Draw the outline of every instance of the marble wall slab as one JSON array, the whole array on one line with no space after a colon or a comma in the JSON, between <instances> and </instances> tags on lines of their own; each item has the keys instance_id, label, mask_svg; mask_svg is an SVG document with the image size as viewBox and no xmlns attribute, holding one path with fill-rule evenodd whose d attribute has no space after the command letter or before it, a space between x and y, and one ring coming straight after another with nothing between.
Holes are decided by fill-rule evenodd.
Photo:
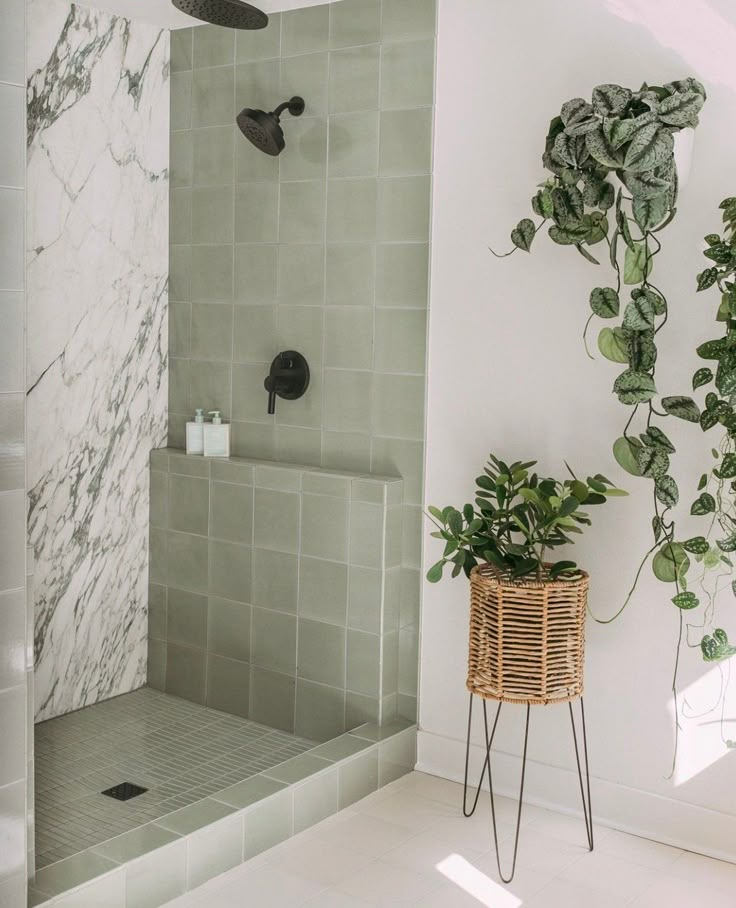
<instances>
[{"instance_id":1,"label":"marble wall slab","mask_svg":"<svg viewBox=\"0 0 736 908\"><path fill-rule=\"evenodd\" d=\"M27 151L28 435L29 539L35 558L36 719L46 719L137 687L145 681L147 617L148 452L165 440L167 431L169 32L59 0L29 0L27 37L28 145Z\"/></svg>"}]
</instances>

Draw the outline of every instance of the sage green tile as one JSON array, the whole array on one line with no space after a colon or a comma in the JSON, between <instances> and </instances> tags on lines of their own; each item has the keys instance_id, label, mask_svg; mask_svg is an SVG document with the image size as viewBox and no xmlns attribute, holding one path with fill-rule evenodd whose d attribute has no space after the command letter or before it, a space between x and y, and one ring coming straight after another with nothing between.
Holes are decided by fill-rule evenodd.
<instances>
[{"instance_id":1,"label":"sage green tile","mask_svg":"<svg viewBox=\"0 0 736 908\"><path fill-rule=\"evenodd\" d=\"M284 552L297 552L299 544L299 520L300 502L298 494L257 488L255 494L255 545L261 548L269 548Z\"/></svg>"},{"instance_id":2,"label":"sage green tile","mask_svg":"<svg viewBox=\"0 0 736 908\"><path fill-rule=\"evenodd\" d=\"M421 507L403 506L390 506L386 512L384 553L384 567L389 568L398 568L402 563L402 557L405 552L409 553L416 547L417 559L420 559L422 535L422 519L423 513ZM408 527L407 533L416 533L416 542L407 550L404 543L405 521ZM417 523L413 522L415 514ZM412 565L411 559L406 562Z\"/></svg>"},{"instance_id":3,"label":"sage green tile","mask_svg":"<svg viewBox=\"0 0 736 908\"><path fill-rule=\"evenodd\" d=\"M149 578L151 582L165 585L167 583L168 541L168 534L164 530L151 528L149 532Z\"/></svg>"},{"instance_id":4,"label":"sage green tile","mask_svg":"<svg viewBox=\"0 0 736 908\"><path fill-rule=\"evenodd\" d=\"M383 0L382 36L384 41L395 41L434 35L436 26L436 0Z\"/></svg>"},{"instance_id":5,"label":"sage green tile","mask_svg":"<svg viewBox=\"0 0 736 908\"><path fill-rule=\"evenodd\" d=\"M0 438L2 442L0 446L0 492L20 490L25 488L25 405L26 397L22 392L12 394L0 394Z\"/></svg>"},{"instance_id":6,"label":"sage green tile","mask_svg":"<svg viewBox=\"0 0 736 908\"><path fill-rule=\"evenodd\" d=\"M279 177L279 159L265 154L254 146L238 131L236 135L235 152L235 163L236 181L241 183L246 182L277 182Z\"/></svg>"},{"instance_id":7,"label":"sage green tile","mask_svg":"<svg viewBox=\"0 0 736 908\"><path fill-rule=\"evenodd\" d=\"M429 248L427 244L403 244L399 245L378 245L377 255L376 306L412 307L423 308L427 307L429 262Z\"/></svg>"},{"instance_id":8,"label":"sage green tile","mask_svg":"<svg viewBox=\"0 0 736 908\"><path fill-rule=\"evenodd\" d=\"M209 653L207 659L207 689L206 702L208 707L245 718L249 717L250 664L232 659Z\"/></svg>"},{"instance_id":9,"label":"sage green tile","mask_svg":"<svg viewBox=\"0 0 736 908\"><path fill-rule=\"evenodd\" d=\"M257 606L285 612L295 613L297 609L298 579L298 560L296 555L265 549L255 548L254 553L254 588L253 603Z\"/></svg>"},{"instance_id":10,"label":"sage green tile","mask_svg":"<svg viewBox=\"0 0 736 908\"><path fill-rule=\"evenodd\" d=\"M347 245L328 245L326 256L326 293L325 300L327 305L342 306L348 305L365 306L373 305L375 289L375 247L371 245L345 244Z\"/></svg>"},{"instance_id":11,"label":"sage green tile","mask_svg":"<svg viewBox=\"0 0 736 908\"><path fill-rule=\"evenodd\" d=\"M323 306L279 306L277 316L277 343L281 350L299 350L313 369L317 370L321 366L323 353L325 312ZM294 401L284 401L277 404L277 412L283 412L292 408Z\"/></svg>"},{"instance_id":12,"label":"sage green tile","mask_svg":"<svg viewBox=\"0 0 736 908\"><path fill-rule=\"evenodd\" d=\"M337 561L346 561L348 549L349 503L345 500L328 497L304 494L302 497L301 554Z\"/></svg>"},{"instance_id":13,"label":"sage green tile","mask_svg":"<svg viewBox=\"0 0 736 908\"><path fill-rule=\"evenodd\" d=\"M157 690L164 691L166 688L166 657L167 645L165 640L161 639L157 639L149 637L148 642L147 665L147 685Z\"/></svg>"},{"instance_id":14,"label":"sage green tile","mask_svg":"<svg viewBox=\"0 0 736 908\"><path fill-rule=\"evenodd\" d=\"M200 68L233 65L235 61L235 30L210 24L206 24L194 28L193 51L193 64L195 69Z\"/></svg>"},{"instance_id":15,"label":"sage green tile","mask_svg":"<svg viewBox=\"0 0 736 908\"><path fill-rule=\"evenodd\" d=\"M324 301L325 287L324 271L325 249L324 245L282 245L279 249L279 302L286 305L322 305Z\"/></svg>"},{"instance_id":16,"label":"sage green tile","mask_svg":"<svg viewBox=\"0 0 736 908\"><path fill-rule=\"evenodd\" d=\"M329 158L328 165L330 178L360 177L375 176L377 172L379 141L379 115L377 111L366 111L330 117L329 130Z\"/></svg>"},{"instance_id":17,"label":"sage green tile","mask_svg":"<svg viewBox=\"0 0 736 908\"><path fill-rule=\"evenodd\" d=\"M378 749L365 752L343 764L339 768L339 810L346 808L377 790L378 786Z\"/></svg>"},{"instance_id":18,"label":"sage green tile","mask_svg":"<svg viewBox=\"0 0 736 908\"><path fill-rule=\"evenodd\" d=\"M208 613L208 605L206 596L170 587L168 593L167 616L167 631L166 635L168 642L202 648L206 648Z\"/></svg>"},{"instance_id":19,"label":"sage green tile","mask_svg":"<svg viewBox=\"0 0 736 908\"><path fill-rule=\"evenodd\" d=\"M237 362L245 362L270 363L277 351L276 346L276 312L274 306L236 306L234 320L233 353L233 360Z\"/></svg>"},{"instance_id":20,"label":"sage green tile","mask_svg":"<svg viewBox=\"0 0 736 908\"><path fill-rule=\"evenodd\" d=\"M374 367L377 371L413 373L424 374L425 369L427 318L425 310L415 309L385 309L376 310Z\"/></svg>"},{"instance_id":21,"label":"sage green tile","mask_svg":"<svg viewBox=\"0 0 736 908\"><path fill-rule=\"evenodd\" d=\"M192 191L192 243L224 244L233 242L233 215L234 203L232 187L214 186L212 187L195 187Z\"/></svg>"},{"instance_id":22,"label":"sage green tile","mask_svg":"<svg viewBox=\"0 0 736 908\"><path fill-rule=\"evenodd\" d=\"M373 434L418 439L423 438L425 384L422 376L394 375L375 373L373 385Z\"/></svg>"},{"instance_id":23,"label":"sage green tile","mask_svg":"<svg viewBox=\"0 0 736 908\"><path fill-rule=\"evenodd\" d=\"M154 449L150 452L149 458L149 462L151 470L168 472L169 468L169 456L168 451L165 447Z\"/></svg>"},{"instance_id":24,"label":"sage green tile","mask_svg":"<svg viewBox=\"0 0 736 908\"><path fill-rule=\"evenodd\" d=\"M393 176L431 172L432 148L433 112L432 108L418 108L409 110L394 110L382 111L380 117L380 146L379 171L382 176Z\"/></svg>"},{"instance_id":25,"label":"sage green tile","mask_svg":"<svg viewBox=\"0 0 736 908\"><path fill-rule=\"evenodd\" d=\"M343 0L338 4L330 4L330 47L335 48L346 47L376 43L380 41L381 27L381 0Z\"/></svg>"},{"instance_id":26,"label":"sage green tile","mask_svg":"<svg viewBox=\"0 0 736 908\"><path fill-rule=\"evenodd\" d=\"M251 687L250 720L294 733L294 716L296 692L296 680L294 676L271 671L254 666L251 675Z\"/></svg>"},{"instance_id":27,"label":"sage green tile","mask_svg":"<svg viewBox=\"0 0 736 908\"><path fill-rule=\"evenodd\" d=\"M279 222L279 242L284 243L324 243L325 217L325 183L320 181L282 183L280 187Z\"/></svg>"},{"instance_id":28,"label":"sage green tile","mask_svg":"<svg viewBox=\"0 0 736 908\"><path fill-rule=\"evenodd\" d=\"M381 633L382 596L383 576L382 571L350 565L349 577L348 627L356 630L360 630L373 634Z\"/></svg>"},{"instance_id":29,"label":"sage green tile","mask_svg":"<svg viewBox=\"0 0 736 908\"><path fill-rule=\"evenodd\" d=\"M211 596L208 603L207 620L207 648L209 652L231 659L246 662L250 659L251 606L245 604Z\"/></svg>"},{"instance_id":30,"label":"sage green tile","mask_svg":"<svg viewBox=\"0 0 736 908\"><path fill-rule=\"evenodd\" d=\"M183 246L171 246L169 252L169 290L170 300L180 300L185 301L190 299L191 257L191 251L189 245Z\"/></svg>"},{"instance_id":31,"label":"sage green tile","mask_svg":"<svg viewBox=\"0 0 736 908\"><path fill-rule=\"evenodd\" d=\"M192 124L193 128L232 124L236 114L233 103L233 96L235 81L235 67L225 66L221 67L194 70L192 86Z\"/></svg>"},{"instance_id":32,"label":"sage green tile","mask_svg":"<svg viewBox=\"0 0 736 908\"><path fill-rule=\"evenodd\" d=\"M260 364L246 364L234 363L232 367L233 393L233 419L240 422L266 422L273 425L273 417L268 415L268 396L263 383L269 372L270 363L264 362ZM232 452L238 456L248 456L255 457L259 456L254 448L248 448L248 436L244 430L243 443L246 449L240 450L240 437L236 438L238 449Z\"/></svg>"},{"instance_id":33,"label":"sage green tile","mask_svg":"<svg viewBox=\"0 0 736 908\"><path fill-rule=\"evenodd\" d=\"M167 605L167 587L163 585L153 583L149 583L148 610L148 636L159 639L166 639Z\"/></svg>"},{"instance_id":34,"label":"sage green tile","mask_svg":"<svg viewBox=\"0 0 736 908\"><path fill-rule=\"evenodd\" d=\"M373 376L370 372L339 370L327 370L324 379L324 429L353 433L360 432L370 432L371 426L370 414ZM355 468L355 460L349 466Z\"/></svg>"},{"instance_id":35,"label":"sage green tile","mask_svg":"<svg viewBox=\"0 0 736 908\"><path fill-rule=\"evenodd\" d=\"M419 623L420 617L422 576L420 572L413 568L401 567L401 576L400 627Z\"/></svg>"},{"instance_id":36,"label":"sage green tile","mask_svg":"<svg viewBox=\"0 0 736 908\"><path fill-rule=\"evenodd\" d=\"M204 477L209 478L210 461L200 456L192 455L187 455L182 451L171 451L169 458L169 472L186 476Z\"/></svg>"},{"instance_id":37,"label":"sage green tile","mask_svg":"<svg viewBox=\"0 0 736 908\"><path fill-rule=\"evenodd\" d=\"M191 317L191 339L190 356L196 359L209 360L230 361L232 356L233 320L233 306L229 304L219 304L207 303L203 304L193 303Z\"/></svg>"},{"instance_id":38,"label":"sage green tile","mask_svg":"<svg viewBox=\"0 0 736 908\"><path fill-rule=\"evenodd\" d=\"M279 782L264 775L259 774L227 788L215 794L213 798L221 802L239 809L245 808L276 793L286 787L285 783Z\"/></svg>"},{"instance_id":39,"label":"sage green tile","mask_svg":"<svg viewBox=\"0 0 736 908\"><path fill-rule=\"evenodd\" d=\"M276 420L277 426L291 426L301 428L320 429L322 419L322 373L318 366L321 356L321 350L319 355L310 360L310 364L316 364L310 369L311 375L310 384L304 396L295 401L285 401L282 405L277 405ZM282 321L282 332L281 337L290 337L290 342L279 345L283 348L291 348L302 345L294 343L294 337L298 339L299 335L290 331L287 335L286 325ZM303 309L295 310L291 308L291 312L303 313L310 311ZM279 315L283 317L286 307L280 307ZM296 324L301 325L306 323L300 319L296 319ZM315 463L314 466L320 466L322 463Z\"/></svg>"},{"instance_id":40,"label":"sage green tile","mask_svg":"<svg viewBox=\"0 0 736 908\"><path fill-rule=\"evenodd\" d=\"M37 870L34 882L35 888L50 896L58 895L92 880L115 869L116 863L112 860L94 852L85 851Z\"/></svg>"},{"instance_id":41,"label":"sage green tile","mask_svg":"<svg viewBox=\"0 0 736 908\"><path fill-rule=\"evenodd\" d=\"M344 734L310 751L312 755L334 762L338 762L350 757L371 746L371 742L362 739L350 734Z\"/></svg>"},{"instance_id":42,"label":"sage green tile","mask_svg":"<svg viewBox=\"0 0 736 908\"><path fill-rule=\"evenodd\" d=\"M381 743L379 747L379 787L387 785L414 770L416 763L416 733L413 729L407 731Z\"/></svg>"},{"instance_id":43,"label":"sage green tile","mask_svg":"<svg viewBox=\"0 0 736 908\"><path fill-rule=\"evenodd\" d=\"M355 565L379 569L383 567L384 523L385 509L381 506L353 500L350 511L350 541L349 558L351 565Z\"/></svg>"},{"instance_id":44,"label":"sage green tile","mask_svg":"<svg viewBox=\"0 0 736 908\"><path fill-rule=\"evenodd\" d=\"M421 504L423 496L423 476L424 448L422 440L413 441L404 439L375 436L372 441L372 470L377 473L388 475L401 475L404 481L405 500L410 504Z\"/></svg>"},{"instance_id":45,"label":"sage green tile","mask_svg":"<svg viewBox=\"0 0 736 908\"><path fill-rule=\"evenodd\" d=\"M249 603L252 597L252 547L224 541L209 539L209 591L212 595L238 602Z\"/></svg>"},{"instance_id":46,"label":"sage green tile","mask_svg":"<svg viewBox=\"0 0 736 908\"><path fill-rule=\"evenodd\" d=\"M326 4L287 11L282 14L281 52L284 57L300 54L305 54L325 50L328 46L330 6Z\"/></svg>"},{"instance_id":47,"label":"sage green tile","mask_svg":"<svg viewBox=\"0 0 736 908\"><path fill-rule=\"evenodd\" d=\"M236 104L237 112L244 108L259 109L270 111L282 100L281 94L278 90L279 82L279 59L260 59L251 62L247 62L236 66L235 80ZM259 153L260 158L268 157L262 153ZM242 142L250 145L243 136Z\"/></svg>"},{"instance_id":48,"label":"sage green tile","mask_svg":"<svg viewBox=\"0 0 736 908\"><path fill-rule=\"evenodd\" d=\"M221 362L194 361L190 361L190 408L192 412L197 408L202 408L207 412L217 409L221 410L224 418L228 419L232 410L231 403L231 372L229 364Z\"/></svg>"},{"instance_id":49,"label":"sage green tile","mask_svg":"<svg viewBox=\"0 0 736 908\"><path fill-rule=\"evenodd\" d=\"M213 481L217 481L229 483L249 485L253 485L253 466L247 463L239 463L235 461L218 461L214 460L211 466L211 476Z\"/></svg>"},{"instance_id":50,"label":"sage green tile","mask_svg":"<svg viewBox=\"0 0 736 908\"><path fill-rule=\"evenodd\" d=\"M206 653L204 649L181 646L171 643L167 644L166 662L166 692L203 705L206 699L205 683L206 675Z\"/></svg>"},{"instance_id":51,"label":"sage green tile","mask_svg":"<svg viewBox=\"0 0 736 908\"><path fill-rule=\"evenodd\" d=\"M323 431L322 458L322 466L326 468L339 469L348 469L360 472L367 472L370 468L370 435L339 431Z\"/></svg>"},{"instance_id":52,"label":"sage green tile","mask_svg":"<svg viewBox=\"0 0 736 908\"><path fill-rule=\"evenodd\" d=\"M344 242L359 243L372 242L376 235L377 211L377 185L375 179L352 179L350 180L330 180L328 187L327 214L327 239L329 243Z\"/></svg>"},{"instance_id":53,"label":"sage green tile","mask_svg":"<svg viewBox=\"0 0 736 908\"><path fill-rule=\"evenodd\" d=\"M18 291L0 291L0 320L3 326L3 330L0 336L0 393L22 392L25 387L25 367L24 363L25 335L25 295Z\"/></svg>"},{"instance_id":54,"label":"sage green tile","mask_svg":"<svg viewBox=\"0 0 736 908\"><path fill-rule=\"evenodd\" d=\"M228 302L232 300L233 294L233 247L229 245L205 245L191 247L191 283L190 288L191 300L195 302Z\"/></svg>"},{"instance_id":55,"label":"sage green tile","mask_svg":"<svg viewBox=\"0 0 736 908\"><path fill-rule=\"evenodd\" d=\"M297 492L301 490L301 480L302 474L300 470L287 468L280 464L272 466L258 465L255 469L255 483L259 488L270 489L278 491Z\"/></svg>"},{"instance_id":56,"label":"sage green tile","mask_svg":"<svg viewBox=\"0 0 736 908\"><path fill-rule=\"evenodd\" d=\"M251 660L257 667L290 675L296 674L297 656L297 621L296 616L268 609L254 608L251 631Z\"/></svg>"},{"instance_id":57,"label":"sage green tile","mask_svg":"<svg viewBox=\"0 0 736 908\"><path fill-rule=\"evenodd\" d=\"M417 696L419 653L419 640L418 631L416 626L402 627L399 633L399 689L401 693L411 696Z\"/></svg>"},{"instance_id":58,"label":"sage green tile","mask_svg":"<svg viewBox=\"0 0 736 908\"><path fill-rule=\"evenodd\" d=\"M191 123L192 95L192 72L171 73L171 101L170 124L172 130L190 129Z\"/></svg>"},{"instance_id":59,"label":"sage green tile","mask_svg":"<svg viewBox=\"0 0 736 908\"><path fill-rule=\"evenodd\" d=\"M210 526L209 533L212 537L248 545L253 544L253 488L247 485L235 485L228 483L212 482L210 489Z\"/></svg>"},{"instance_id":60,"label":"sage green tile","mask_svg":"<svg viewBox=\"0 0 736 908\"><path fill-rule=\"evenodd\" d=\"M325 366L337 368L370 369L372 365L373 353L373 327L374 313L373 308L352 306L344 308L335 306L328 309L325 315L324 348Z\"/></svg>"},{"instance_id":61,"label":"sage green tile","mask_svg":"<svg viewBox=\"0 0 736 908\"><path fill-rule=\"evenodd\" d=\"M334 51L330 55L329 100L329 110L331 114L376 109L379 101L380 51L379 45L375 44Z\"/></svg>"},{"instance_id":62,"label":"sage green tile","mask_svg":"<svg viewBox=\"0 0 736 908\"><path fill-rule=\"evenodd\" d=\"M296 834L309 828L324 819L334 814L337 810L338 772L336 767L332 770L309 780L294 789L294 833Z\"/></svg>"},{"instance_id":63,"label":"sage green tile","mask_svg":"<svg viewBox=\"0 0 736 908\"><path fill-rule=\"evenodd\" d=\"M170 234L170 242L177 244L185 244L191 242L192 200L192 192L188 187L181 189L172 189L169 194Z\"/></svg>"},{"instance_id":64,"label":"sage green tile","mask_svg":"<svg viewBox=\"0 0 736 908\"><path fill-rule=\"evenodd\" d=\"M277 286L278 246L253 246L243 245L235 247L235 301L250 304L263 305L271 303L276 300Z\"/></svg>"},{"instance_id":65,"label":"sage green tile","mask_svg":"<svg viewBox=\"0 0 736 908\"><path fill-rule=\"evenodd\" d=\"M422 557L422 542L424 537L423 512L421 507L406 505L403 509L403 540L402 549L403 565L410 567L421 567ZM387 537L387 557L389 552L389 541ZM395 552L393 558L394 562L396 558Z\"/></svg>"},{"instance_id":66,"label":"sage green tile","mask_svg":"<svg viewBox=\"0 0 736 908\"><path fill-rule=\"evenodd\" d=\"M171 41L171 69L172 73L176 73L192 69L193 55L193 28L183 28L179 29L172 29L170 33Z\"/></svg>"},{"instance_id":67,"label":"sage green tile","mask_svg":"<svg viewBox=\"0 0 736 908\"><path fill-rule=\"evenodd\" d=\"M208 532L209 480L187 476L171 474L169 478L169 528L185 533L194 533L206 536Z\"/></svg>"},{"instance_id":68,"label":"sage green tile","mask_svg":"<svg viewBox=\"0 0 736 908\"><path fill-rule=\"evenodd\" d=\"M126 908L154 908L167 903L185 892L187 887L187 842L179 838L177 841L138 859L125 869Z\"/></svg>"},{"instance_id":69,"label":"sage green tile","mask_svg":"<svg viewBox=\"0 0 736 908\"><path fill-rule=\"evenodd\" d=\"M305 116L317 116L327 114L328 80L328 55L325 51L317 53L282 58L280 81L281 85L280 98L288 98L295 95L303 97L305 101Z\"/></svg>"},{"instance_id":70,"label":"sage green tile","mask_svg":"<svg viewBox=\"0 0 736 908\"><path fill-rule=\"evenodd\" d=\"M354 729L366 722L378 722L380 718L380 699L374 698L348 691L346 694L346 729Z\"/></svg>"},{"instance_id":71,"label":"sage green tile","mask_svg":"<svg viewBox=\"0 0 736 908\"><path fill-rule=\"evenodd\" d=\"M192 186L193 162L193 144L191 131L177 131L171 133L170 148L170 185L172 189Z\"/></svg>"},{"instance_id":72,"label":"sage green tile","mask_svg":"<svg viewBox=\"0 0 736 908\"><path fill-rule=\"evenodd\" d=\"M169 305L169 347L171 356L189 356L191 336L191 304L184 302L175 302L171 301Z\"/></svg>"},{"instance_id":73,"label":"sage green tile","mask_svg":"<svg viewBox=\"0 0 736 908\"><path fill-rule=\"evenodd\" d=\"M193 141L192 164L192 181L195 186L230 185L234 180L234 153L236 136L232 125L197 129L192 132ZM232 199L232 188L229 192Z\"/></svg>"},{"instance_id":74,"label":"sage green tile","mask_svg":"<svg viewBox=\"0 0 736 908\"><path fill-rule=\"evenodd\" d=\"M237 243L271 243L277 240L278 231L279 189L277 184L266 182L241 183L236 187L235 210L235 238Z\"/></svg>"},{"instance_id":75,"label":"sage green tile","mask_svg":"<svg viewBox=\"0 0 736 908\"><path fill-rule=\"evenodd\" d=\"M206 798L162 817L156 821L156 825L166 828L183 836L188 835L235 812L235 807L210 798Z\"/></svg>"},{"instance_id":76,"label":"sage green tile","mask_svg":"<svg viewBox=\"0 0 736 908\"><path fill-rule=\"evenodd\" d=\"M300 678L297 682L296 719L295 731L298 735L322 742L330 740L345 732L345 690L316 683Z\"/></svg>"},{"instance_id":77,"label":"sage green tile","mask_svg":"<svg viewBox=\"0 0 736 908\"><path fill-rule=\"evenodd\" d=\"M345 687L345 628L300 617L298 623L298 650L297 661L299 677L316 682L341 688Z\"/></svg>"},{"instance_id":78,"label":"sage green tile","mask_svg":"<svg viewBox=\"0 0 736 908\"><path fill-rule=\"evenodd\" d=\"M434 79L435 49L434 40L430 38L421 40L384 45L381 62L381 94L380 103L382 109L424 107L432 105L434 96Z\"/></svg>"},{"instance_id":79,"label":"sage green tile","mask_svg":"<svg viewBox=\"0 0 736 908\"><path fill-rule=\"evenodd\" d=\"M219 821L208 828L190 837L187 842L187 878L190 889L202 885L209 880L220 875L242 863L244 842L244 824L242 815Z\"/></svg>"},{"instance_id":80,"label":"sage green tile","mask_svg":"<svg viewBox=\"0 0 736 908\"><path fill-rule=\"evenodd\" d=\"M380 242L425 242L429 234L430 214L431 182L430 176L417 176L379 180L377 231Z\"/></svg>"},{"instance_id":81,"label":"sage green tile","mask_svg":"<svg viewBox=\"0 0 736 908\"><path fill-rule=\"evenodd\" d=\"M321 431L316 429L285 425L277 425L275 431L275 455L278 460L312 466L319 466L321 462Z\"/></svg>"},{"instance_id":82,"label":"sage green tile","mask_svg":"<svg viewBox=\"0 0 736 908\"><path fill-rule=\"evenodd\" d=\"M265 29L251 30L238 30L236 36L236 56L238 63L255 60L278 57L280 53L280 38L281 18L280 14L269 14L269 23Z\"/></svg>"},{"instance_id":83,"label":"sage green tile","mask_svg":"<svg viewBox=\"0 0 736 908\"><path fill-rule=\"evenodd\" d=\"M312 755L308 753L303 753L264 772L269 777L289 784L293 784L329 768L329 761Z\"/></svg>"},{"instance_id":84,"label":"sage green tile","mask_svg":"<svg viewBox=\"0 0 736 908\"><path fill-rule=\"evenodd\" d=\"M350 495L350 477L326 473L321 472L305 472L302 477L302 490L309 493L333 496L331 497L348 498Z\"/></svg>"},{"instance_id":85,"label":"sage green tile","mask_svg":"<svg viewBox=\"0 0 736 908\"><path fill-rule=\"evenodd\" d=\"M205 592L207 588L208 576L207 545L207 539L202 537L170 531L167 538L168 550L168 584L172 586L197 592Z\"/></svg>"},{"instance_id":86,"label":"sage green tile","mask_svg":"<svg viewBox=\"0 0 736 908\"><path fill-rule=\"evenodd\" d=\"M94 853L99 854L119 863L125 863L133 860L174 841L178 838L178 834L151 823L130 831L97 846L93 849Z\"/></svg>"},{"instance_id":87,"label":"sage green tile","mask_svg":"<svg viewBox=\"0 0 736 908\"><path fill-rule=\"evenodd\" d=\"M381 664L381 691L383 698L398 691L399 662L399 630L383 633ZM418 657L416 663L418 667Z\"/></svg>"},{"instance_id":88,"label":"sage green tile","mask_svg":"<svg viewBox=\"0 0 736 908\"><path fill-rule=\"evenodd\" d=\"M371 504L384 505L387 495L387 483L381 480L375 480L367 478L358 478L352 480L351 497L354 501L366 502Z\"/></svg>"},{"instance_id":89,"label":"sage green tile","mask_svg":"<svg viewBox=\"0 0 736 908\"><path fill-rule=\"evenodd\" d=\"M245 831L245 858L248 860L275 846L292 835L293 813L291 791L275 795L262 803L255 806L248 814L248 820Z\"/></svg>"},{"instance_id":90,"label":"sage green tile","mask_svg":"<svg viewBox=\"0 0 736 908\"><path fill-rule=\"evenodd\" d=\"M380 636L371 634L356 630L348 629L347 634L347 659L346 674L347 690L370 697L378 697L380 693L380 648L381 640Z\"/></svg>"},{"instance_id":91,"label":"sage green tile","mask_svg":"<svg viewBox=\"0 0 736 908\"><path fill-rule=\"evenodd\" d=\"M285 181L325 179L327 166L327 119L323 117L293 119L289 124L287 146L280 156L280 180Z\"/></svg>"}]
</instances>

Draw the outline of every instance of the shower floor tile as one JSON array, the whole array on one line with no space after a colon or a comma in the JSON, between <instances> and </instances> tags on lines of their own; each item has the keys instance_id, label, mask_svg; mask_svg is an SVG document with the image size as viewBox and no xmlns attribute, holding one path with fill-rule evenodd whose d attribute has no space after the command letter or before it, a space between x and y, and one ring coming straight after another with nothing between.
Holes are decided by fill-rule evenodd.
<instances>
[{"instance_id":1,"label":"shower floor tile","mask_svg":"<svg viewBox=\"0 0 736 908\"><path fill-rule=\"evenodd\" d=\"M35 731L36 799L35 803L36 863L39 869L183 808L313 748L318 743L146 688L130 693L37 725ZM131 782L149 790L128 801L117 801L101 792L123 782Z\"/></svg>"}]
</instances>

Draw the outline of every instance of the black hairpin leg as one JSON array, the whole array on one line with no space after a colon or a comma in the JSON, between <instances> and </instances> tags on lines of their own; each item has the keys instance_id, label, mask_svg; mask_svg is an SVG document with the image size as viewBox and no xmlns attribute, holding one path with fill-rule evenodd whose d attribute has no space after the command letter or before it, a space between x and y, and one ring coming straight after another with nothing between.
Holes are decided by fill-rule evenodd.
<instances>
[{"instance_id":1,"label":"black hairpin leg","mask_svg":"<svg viewBox=\"0 0 736 908\"><path fill-rule=\"evenodd\" d=\"M499 702L490 733L488 723L486 700L483 698L483 713L486 753L472 807L468 810L468 785L470 742L472 723L473 694L470 693L463 799L463 812L466 817L472 816L476 810L485 776L487 771L489 783L492 825L498 872L502 881L507 884L514 879L518 853L528 748L530 715L531 704L527 704L520 784L513 853L510 876L505 877L501 868L493 781L492 774L491 749L498 725L503 702ZM588 756L584 704L581 697L582 736L585 766L585 781L584 783L579 750L577 730L571 703L569 705L578 774L589 850L593 851L593 826Z\"/></svg>"}]
</instances>

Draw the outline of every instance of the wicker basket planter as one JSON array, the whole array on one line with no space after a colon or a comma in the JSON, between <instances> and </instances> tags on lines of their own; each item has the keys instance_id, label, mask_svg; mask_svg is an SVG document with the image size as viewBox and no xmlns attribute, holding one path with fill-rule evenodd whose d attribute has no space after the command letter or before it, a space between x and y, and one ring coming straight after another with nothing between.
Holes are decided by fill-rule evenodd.
<instances>
[{"instance_id":1,"label":"wicker basket planter","mask_svg":"<svg viewBox=\"0 0 736 908\"><path fill-rule=\"evenodd\" d=\"M471 599L469 656L467 686L470 692L484 698L510 703L541 704L568 702L581 697L583 692L585 621L589 576L581 571L570 579L522 579L513 581L490 565L479 565L471 572Z\"/></svg>"}]
</instances>

